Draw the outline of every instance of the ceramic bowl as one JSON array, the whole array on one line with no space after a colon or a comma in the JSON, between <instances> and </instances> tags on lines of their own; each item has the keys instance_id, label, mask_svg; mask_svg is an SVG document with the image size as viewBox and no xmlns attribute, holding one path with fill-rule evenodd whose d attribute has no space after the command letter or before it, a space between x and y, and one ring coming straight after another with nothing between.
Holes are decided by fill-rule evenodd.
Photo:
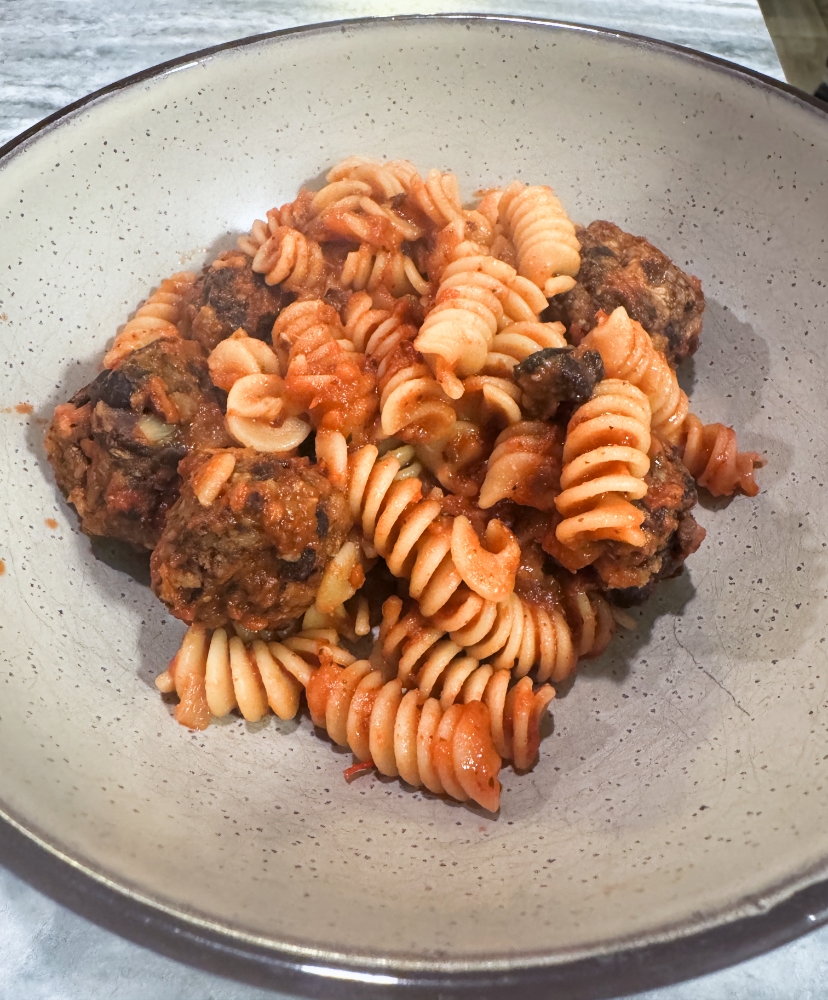
<instances>
[{"instance_id":1,"label":"ceramic bowl","mask_svg":"<svg viewBox=\"0 0 828 1000\"><path fill-rule=\"evenodd\" d=\"M225 46L149 71L84 100L7 147L0 163L0 405L0 553L6 570L0 579L0 804L8 822L73 867L85 895L195 960L314 995L384 994L530 996L562 984L567 996L607 994L712 968L789 937L823 920L828 899L828 688L826 299L828 295L828 115L794 92L728 64L662 44L594 29L506 18L457 16L344 23L283 32ZM465 193L513 179L552 183L576 221L607 218L652 240L702 281L708 299L701 347L687 378L697 413L738 426L741 445L766 455L759 497L700 507L708 538L683 575L664 585L601 659L584 665L575 685L554 704L554 729L528 777L505 772L501 813L495 817L370 776L346 785L341 772L351 759L314 734L308 720L248 724L234 716L197 734L179 727L153 685L184 631L151 595L140 564L127 573L111 547L81 536L45 461L41 436L53 408L91 378L119 326L164 275L208 261L267 210L352 152L455 170Z\"/></svg>"}]
</instances>

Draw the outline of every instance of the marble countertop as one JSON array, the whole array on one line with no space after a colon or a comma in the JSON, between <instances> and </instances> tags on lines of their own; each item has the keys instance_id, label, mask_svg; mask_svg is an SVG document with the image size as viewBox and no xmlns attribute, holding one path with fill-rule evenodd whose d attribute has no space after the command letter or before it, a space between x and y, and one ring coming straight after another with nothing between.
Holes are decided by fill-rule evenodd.
<instances>
[{"instance_id":1,"label":"marble countertop","mask_svg":"<svg viewBox=\"0 0 828 1000\"><path fill-rule=\"evenodd\" d=\"M368 15L449 11L502 12L598 24L660 38L721 56L780 79L785 79L756 1L744 0L513 0L506 4L473 0L421 3L398 0L297 0L122 0L117 5L100 0L1 0L0 5L0 145L45 116L89 92L153 64L231 39L297 24ZM176 962L124 939L50 898L19 877L0 835L0 1000L205 1000L289 1000L282 994L237 983ZM686 983L637 995L636 1000L811 1000L828 997L828 927L773 952L733 968Z\"/></svg>"}]
</instances>

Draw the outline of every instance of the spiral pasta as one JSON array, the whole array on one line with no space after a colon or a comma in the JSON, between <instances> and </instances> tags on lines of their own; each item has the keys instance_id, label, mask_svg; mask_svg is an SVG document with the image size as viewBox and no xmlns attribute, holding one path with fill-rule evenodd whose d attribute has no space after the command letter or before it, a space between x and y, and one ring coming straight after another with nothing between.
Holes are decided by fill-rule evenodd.
<instances>
[{"instance_id":1,"label":"spiral pasta","mask_svg":"<svg viewBox=\"0 0 828 1000\"><path fill-rule=\"evenodd\" d=\"M713 496L729 496L739 490L748 496L755 496L760 490L754 479L754 469L764 466L764 460L757 452L738 452L735 430L720 423L704 424L691 412L685 420L685 440L683 452L683 462L700 486L706 487Z\"/></svg>"},{"instance_id":2,"label":"spiral pasta","mask_svg":"<svg viewBox=\"0 0 828 1000\"><path fill-rule=\"evenodd\" d=\"M234 334L219 343L208 356L208 367L213 384L226 391L230 391L237 380L247 375L260 374L280 374L280 367L278 359L270 347L262 341L248 336L243 329L238 329Z\"/></svg>"},{"instance_id":3,"label":"spiral pasta","mask_svg":"<svg viewBox=\"0 0 828 1000\"><path fill-rule=\"evenodd\" d=\"M455 425L458 416L452 402L426 365L414 351L398 350L402 342L398 341L391 354L386 356L379 368L380 409L382 430L385 435L399 435L425 443L445 437ZM394 328L390 327L389 336L394 337ZM380 350L386 345L378 344Z\"/></svg>"},{"instance_id":4,"label":"spiral pasta","mask_svg":"<svg viewBox=\"0 0 828 1000\"><path fill-rule=\"evenodd\" d=\"M684 424L689 410L687 395L680 389L675 373L662 353L655 348L650 337L640 324L629 317L624 307L619 305L607 318L605 314L599 315L598 325L582 340L582 347L600 352L607 378L624 379L643 391L649 400L652 416L651 421L652 431L670 444L680 444L685 432Z\"/></svg>"},{"instance_id":5,"label":"spiral pasta","mask_svg":"<svg viewBox=\"0 0 828 1000\"><path fill-rule=\"evenodd\" d=\"M323 647L329 659L343 665L353 663L354 657L338 645L335 632L304 632L282 643L266 642L256 636L248 643L222 628L211 631L199 625L192 625L188 630L176 655L165 672L156 678L156 686L163 693L175 693L180 699L175 711L176 720L189 728L200 730L208 726L212 717L223 718L236 707L246 721L258 722L270 709L282 719L292 719L298 711L301 688L295 677L297 659L306 665L310 661L317 662ZM293 672L287 669L287 663L294 663Z\"/></svg>"},{"instance_id":6,"label":"spiral pasta","mask_svg":"<svg viewBox=\"0 0 828 1000\"><path fill-rule=\"evenodd\" d=\"M381 650L386 662L398 663L398 677L404 688L416 686L422 700L437 696L444 711L457 702L483 701L489 710L495 746L503 759L512 760L518 770L529 770L536 761L540 739L539 725L541 716L555 694L554 689L546 683L534 691L530 679L524 678L510 688L509 670L495 670L490 664L482 665L438 629L432 628L415 607L402 616L403 602L394 596L384 603L380 640Z\"/></svg>"},{"instance_id":7,"label":"spiral pasta","mask_svg":"<svg viewBox=\"0 0 828 1000\"><path fill-rule=\"evenodd\" d=\"M580 265L580 245L575 235L575 228L552 189L547 186L527 186L516 180L503 193L498 204L499 218L515 247L517 253L519 274L533 281L549 298L573 288Z\"/></svg>"},{"instance_id":8,"label":"spiral pasta","mask_svg":"<svg viewBox=\"0 0 828 1000\"><path fill-rule=\"evenodd\" d=\"M487 463L486 475L481 488L478 503L482 509L487 509L504 498L543 511L554 510L555 497L559 490L562 452L560 434L556 427L544 421L521 421L510 426L499 435Z\"/></svg>"},{"instance_id":9,"label":"spiral pasta","mask_svg":"<svg viewBox=\"0 0 828 1000\"><path fill-rule=\"evenodd\" d=\"M238 244L240 249L252 257L252 271L263 275L267 285L281 284L287 290L299 293L320 293L324 291L326 266L321 247L316 241L310 240L297 229L280 224L278 210L272 210L268 213L268 221L256 220L249 235L239 239Z\"/></svg>"},{"instance_id":10,"label":"spiral pasta","mask_svg":"<svg viewBox=\"0 0 828 1000\"><path fill-rule=\"evenodd\" d=\"M640 527L645 517L645 512L628 502L643 497L648 490L644 478L649 468L650 408L646 395L630 383L620 379L604 379L596 387L592 398L576 410L568 425L564 447L561 480L562 491L554 500L562 519L555 530L560 544L580 549L607 539L635 546L645 545L646 538Z\"/></svg>"},{"instance_id":11,"label":"spiral pasta","mask_svg":"<svg viewBox=\"0 0 828 1000\"><path fill-rule=\"evenodd\" d=\"M500 784L497 777L502 761L494 746L489 710L482 701L451 705L445 712L437 699L429 698L421 706L419 692L415 689L405 693L399 678L388 681L366 660L357 661L342 669L323 656L321 665L315 668L299 657L286 660L286 667L306 689L308 705L314 724L325 729L336 744L349 747L360 761L369 762L382 774L392 777L398 776L415 788L424 786L434 794L446 794L460 802L472 800L493 813L499 808Z\"/></svg>"},{"instance_id":12,"label":"spiral pasta","mask_svg":"<svg viewBox=\"0 0 828 1000\"><path fill-rule=\"evenodd\" d=\"M137 310L134 317L127 322L104 357L103 366L108 369L114 368L127 355L159 339L172 339L186 335L189 321L188 306L193 302L197 277L191 272L180 272L162 281L159 287Z\"/></svg>"},{"instance_id":13,"label":"spiral pasta","mask_svg":"<svg viewBox=\"0 0 828 1000\"><path fill-rule=\"evenodd\" d=\"M432 358L436 377L449 396L457 400L463 393L462 378L480 372L483 368L497 332L515 321L535 321L546 304L545 298L533 284L520 276L508 265L491 256L460 256L443 270L434 306L425 319L413 344L421 353Z\"/></svg>"},{"instance_id":14,"label":"spiral pasta","mask_svg":"<svg viewBox=\"0 0 828 1000\"><path fill-rule=\"evenodd\" d=\"M298 447L311 431L311 425L299 417L286 414L286 383L280 376L275 374L251 374L235 380L228 394L225 422L228 432L242 445L267 453L284 454Z\"/></svg>"},{"instance_id":15,"label":"spiral pasta","mask_svg":"<svg viewBox=\"0 0 828 1000\"><path fill-rule=\"evenodd\" d=\"M353 177L342 177L326 184L322 189L311 196L310 210L315 220L305 227L308 235L321 241L349 239L373 247L389 250L397 248L405 241L412 241L421 237L424 231L420 226L395 211L391 204L380 203L389 200L383 195L375 195L370 183Z\"/></svg>"},{"instance_id":16,"label":"spiral pasta","mask_svg":"<svg viewBox=\"0 0 828 1000\"><path fill-rule=\"evenodd\" d=\"M425 295L429 288L429 284L420 274L411 258L398 250L387 251L363 244L359 249L348 253L345 259L340 276L340 284L355 291L373 291L382 286L388 289L395 298L410 294Z\"/></svg>"},{"instance_id":17,"label":"spiral pasta","mask_svg":"<svg viewBox=\"0 0 828 1000\"><path fill-rule=\"evenodd\" d=\"M389 357L400 344L413 340L417 331L416 326L406 319L405 306L397 307L393 310L375 309L370 295L363 291L358 291L350 296L344 311L344 331L356 350L373 358L379 363Z\"/></svg>"},{"instance_id":18,"label":"spiral pasta","mask_svg":"<svg viewBox=\"0 0 828 1000\"><path fill-rule=\"evenodd\" d=\"M663 354L655 348L649 335L638 322L630 318L623 307L618 307L607 317L599 312L599 323L584 339L583 346L601 353L607 376L625 378L642 389L649 399L652 412L652 430L662 439L680 448L685 465L700 485L706 488L715 496L730 495L739 490L750 496L758 494L758 487L754 479L754 469L765 464L757 452L738 452L735 431L719 423L704 424L690 411L687 396L679 387L676 375Z\"/></svg>"},{"instance_id":19,"label":"spiral pasta","mask_svg":"<svg viewBox=\"0 0 828 1000\"><path fill-rule=\"evenodd\" d=\"M490 521L484 536L485 547L466 516L451 517L444 515L439 497L432 495L423 499L421 481L418 477L397 478L402 466L392 454L380 458L377 447L369 444L349 455L347 495L352 516L361 526L364 537L384 559L392 575L408 579L410 594L419 601L424 614L434 614L452 598L479 593L489 600L503 599L513 589L520 551L516 540L507 527L497 520Z\"/></svg>"},{"instance_id":20,"label":"spiral pasta","mask_svg":"<svg viewBox=\"0 0 828 1000\"><path fill-rule=\"evenodd\" d=\"M379 404L375 377L365 355L355 350L335 309L320 300L307 300L293 303L283 310L274 324L272 335L273 344L285 372L285 384L292 405L297 411L306 413L315 427L341 430L346 436L363 429L372 421Z\"/></svg>"}]
</instances>

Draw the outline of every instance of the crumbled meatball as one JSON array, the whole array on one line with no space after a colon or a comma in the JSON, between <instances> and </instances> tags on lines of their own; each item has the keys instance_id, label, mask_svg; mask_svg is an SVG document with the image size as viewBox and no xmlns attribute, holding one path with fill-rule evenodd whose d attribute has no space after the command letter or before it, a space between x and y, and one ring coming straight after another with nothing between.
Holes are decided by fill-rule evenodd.
<instances>
[{"instance_id":1,"label":"crumbled meatball","mask_svg":"<svg viewBox=\"0 0 828 1000\"><path fill-rule=\"evenodd\" d=\"M594 221L588 228L576 230L581 246L581 265L574 289L552 299L543 319L564 322L575 345L596 325L596 312L601 309L608 313L618 306L624 306L631 317L639 322L650 335L656 347L664 352L673 367L694 354L698 346L705 301L699 279L683 272L663 253L642 237L631 236L609 221Z\"/></svg>"},{"instance_id":2,"label":"crumbled meatball","mask_svg":"<svg viewBox=\"0 0 828 1000\"><path fill-rule=\"evenodd\" d=\"M624 606L641 603L652 591L658 581L679 574L687 556L698 549L705 536L705 531L695 520L690 512L697 499L695 482L681 461L677 450L665 445L653 456L647 478L648 492L636 505L647 513L641 528L648 540L643 548L615 545L594 563L594 567L616 604Z\"/></svg>"},{"instance_id":3,"label":"crumbled meatball","mask_svg":"<svg viewBox=\"0 0 828 1000\"><path fill-rule=\"evenodd\" d=\"M166 513L178 497L178 462L195 447L220 447L228 443L217 391L210 381L204 352L198 344L182 340L158 340L124 358L115 369L103 372L69 402L58 406L44 444L61 491L76 508L85 534L118 538L140 548L152 548L160 535Z\"/></svg>"},{"instance_id":4,"label":"crumbled meatball","mask_svg":"<svg viewBox=\"0 0 828 1000\"><path fill-rule=\"evenodd\" d=\"M211 505L203 506L193 493L193 478L212 456L208 453L194 454L182 462L179 468L183 481L180 498L167 516L166 525L151 560L153 590L178 619L215 628L231 620L252 631L283 627L312 605L325 567L344 542L352 523L346 498L318 469L303 458L280 459L248 449L234 449L236 463L233 473Z\"/></svg>"},{"instance_id":5,"label":"crumbled meatball","mask_svg":"<svg viewBox=\"0 0 828 1000\"><path fill-rule=\"evenodd\" d=\"M526 412L533 418L547 420L555 416L562 401L580 404L591 398L595 386L604 376L603 360L598 352L565 347L561 348L547 348L530 355L513 369L514 380L523 392L521 401Z\"/></svg>"},{"instance_id":6,"label":"crumbled meatball","mask_svg":"<svg viewBox=\"0 0 828 1000\"><path fill-rule=\"evenodd\" d=\"M241 251L229 251L222 254L205 270L202 278L200 299L196 304L197 311L192 324L191 335L209 351L241 327L250 336L269 342L273 325L281 310L295 298L279 286L270 286L265 283L264 276L253 271L251 259Z\"/></svg>"}]
</instances>

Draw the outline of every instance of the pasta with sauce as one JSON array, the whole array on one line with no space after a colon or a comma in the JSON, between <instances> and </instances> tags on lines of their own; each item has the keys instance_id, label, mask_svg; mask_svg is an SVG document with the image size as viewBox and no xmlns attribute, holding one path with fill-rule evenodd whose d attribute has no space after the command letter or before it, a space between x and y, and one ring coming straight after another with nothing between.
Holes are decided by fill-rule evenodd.
<instances>
[{"instance_id":1,"label":"pasta with sauce","mask_svg":"<svg viewBox=\"0 0 828 1000\"><path fill-rule=\"evenodd\" d=\"M734 429L695 417L673 367L696 348L703 304L699 281L670 264L663 279L680 284L687 317L648 331L617 300L608 264L617 244L644 260L664 257L652 245L605 222L576 228L552 187L519 181L481 191L477 204L464 203L456 175L435 168L421 174L411 162L351 156L330 169L320 190L302 189L293 201L272 208L201 273L167 277L116 335L97 378L57 409L45 443L60 487L78 510L83 530L151 550L152 588L173 614L189 626L178 653L156 681L181 724L196 730L235 711L247 722L295 718L305 703L312 722L358 759L348 776L372 769L416 788L497 811L503 762L524 773L538 761L547 708L580 659L602 654L627 606L679 569L705 536L691 513L700 487L717 496L759 492L753 474L764 462L756 452L738 452ZM631 305L664 293L642 266L623 297Z\"/></svg>"}]
</instances>

